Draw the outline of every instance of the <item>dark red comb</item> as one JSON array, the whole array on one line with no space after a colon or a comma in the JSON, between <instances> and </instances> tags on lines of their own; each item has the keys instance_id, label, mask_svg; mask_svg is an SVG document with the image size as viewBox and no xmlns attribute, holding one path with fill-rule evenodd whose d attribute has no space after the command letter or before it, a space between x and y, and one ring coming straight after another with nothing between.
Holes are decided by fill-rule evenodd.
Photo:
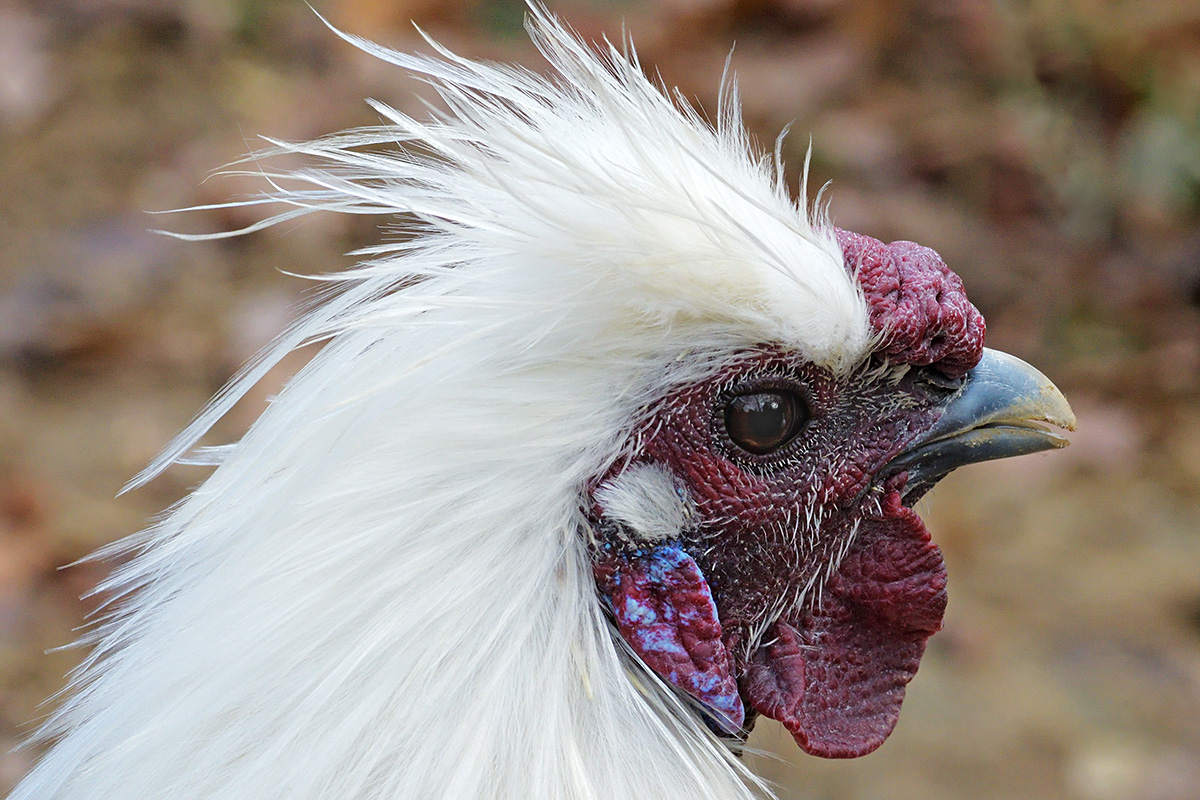
<instances>
[{"instance_id":1,"label":"dark red comb","mask_svg":"<svg viewBox=\"0 0 1200 800\"><path fill-rule=\"evenodd\" d=\"M913 242L899 241L887 244L871 237L835 228L847 269L856 276L869 305L871 325L884 336L878 352L893 362L923 366L935 364L942 371L957 378L977 364L982 354L985 326L982 315L967 299L961 279L945 263L936 251Z\"/></svg>"}]
</instances>

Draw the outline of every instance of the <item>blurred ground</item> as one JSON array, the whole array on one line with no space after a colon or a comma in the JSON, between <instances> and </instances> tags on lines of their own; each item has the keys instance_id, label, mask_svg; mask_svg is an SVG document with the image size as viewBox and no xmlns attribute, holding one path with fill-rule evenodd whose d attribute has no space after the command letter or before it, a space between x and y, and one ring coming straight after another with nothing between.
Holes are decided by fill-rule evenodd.
<instances>
[{"instance_id":1,"label":"blurred ground","mask_svg":"<svg viewBox=\"0 0 1200 800\"><path fill-rule=\"evenodd\" d=\"M755 743L780 755L760 759L786 798L1190 800L1200 797L1200 5L1192 0L664 0L551 2L588 38L629 26L644 60L708 110L732 43L749 123L765 143L794 120L785 153L795 167L813 133L815 186L829 178L837 223L884 239L911 238L938 249L961 275L989 322L989 344L1020 354L1054 378L1076 405L1081 429L1067 452L972 468L954 476L927 501L925 515L950 564L951 602L945 631L934 638L894 735L879 752L854 762L825 762L801 755L778 728L763 725ZM209 171L245 153L258 133L296 140L376 120L360 99L370 95L415 112L411 83L333 37L302 3L279 0L0 0L0 752L0 793L27 769L35 752L9 753L81 653L43 651L69 643L90 604L77 600L104 572L95 565L56 569L137 528L205 474L185 467L117 501L112 496L244 361L290 318L304 283L279 272L319 272L348 263L340 254L374 239L373 221L319 218L241 239L190 245L150 234L149 227L212 232L252 222L250 211L150 218L145 211L218 201L259 188L236 179L203 180ZM403 50L420 47L409 18L464 54L540 64L521 35L517 0L312 0L335 24ZM266 387L219 431L231 439L257 414Z\"/></svg>"}]
</instances>

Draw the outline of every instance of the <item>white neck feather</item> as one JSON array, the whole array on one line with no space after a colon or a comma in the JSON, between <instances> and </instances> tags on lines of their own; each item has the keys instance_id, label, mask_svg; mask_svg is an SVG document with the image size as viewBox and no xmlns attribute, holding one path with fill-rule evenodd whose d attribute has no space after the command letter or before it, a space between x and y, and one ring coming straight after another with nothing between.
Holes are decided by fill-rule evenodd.
<instances>
[{"instance_id":1,"label":"white neck feather","mask_svg":"<svg viewBox=\"0 0 1200 800\"><path fill-rule=\"evenodd\" d=\"M129 547L152 546L112 582L123 590L138 589L98 650L96 667L47 730L63 737L12 800L354 798L508 798L512 800L749 797L735 762L692 715L620 652L595 598L579 512L581 486L619 452L613 415L630 413L610 377L576 362L541 364L482 357L423 359L460 322L477 324L482 311L442 308L437 323L399 339L368 328L344 333L292 383L208 481L166 520ZM431 281L418 304L411 295L383 298L393 315L428 305L441 291ZM528 327L498 316L488 330L493 341L528 335Z\"/></svg>"},{"instance_id":2,"label":"white neck feather","mask_svg":"<svg viewBox=\"0 0 1200 800\"><path fill-rule=\"evenodd\" d=\"M111 550L134 558L102 588L120 595L119 611L91 638L96 647L42 736L58 740L11 800L438 800L589 800L749 798L759 789L721 743L614 639L595 596L580 507L586 486L619 458L641 409L675 381L698 379L739 348L776 341L834 369L852 369L871 343L865 304L844 270L834 236L793 204L768 161L749 154L731 91L715 131L649 84L635 61L612 50L597 56L536 9L533 34L560 79L456 59L421 59L355 43L430 80L454 115L424 123L379 105L390 125L280 148L326 166L271 174L268 200L287 204L274 222L319 209L407 216L420 235L380 246L361 267L328 279L343 288L301 320L219 396L140 479L142 483L188 453L213 423L280 358L307 341L328 341L205 483L159 524ZM417 150L377 151L417 141Z\"/></svg>"}]
</instances>

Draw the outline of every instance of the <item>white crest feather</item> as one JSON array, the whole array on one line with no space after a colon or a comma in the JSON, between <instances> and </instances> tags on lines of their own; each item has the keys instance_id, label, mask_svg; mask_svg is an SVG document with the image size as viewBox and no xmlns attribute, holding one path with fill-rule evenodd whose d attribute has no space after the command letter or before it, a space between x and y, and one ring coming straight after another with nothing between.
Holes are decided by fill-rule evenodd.
<instances>
[{"instance_id":1,"label":"white crest feather","mask_svg":"<svg viewBox=\"0 0 1200 800\"><path fill-rule=\"evenodd\" d=\"M140 485L180 459L220 465L202 486L155 525L111 550L135 557L101 588L118 596L117 609L88 639L94 648L41 735L56 742L11 800L257 800L491 798L514 800L747 798L763 790L670 691L618 645L595 596L580 505L583 487L620 459L639 409L670 385L704 376L732 352L763 342L778 342L836 370L853 369L870 343L867 313L827 225L813 225L776 179L769 159L752 156L733 101L726 97L716 131L646 80L633 56L591 51L537 7L529 30L555 72L549 79L509 67L396 53L345 34L347 41L428 80L451 110L442 118L421 122L376 102L389 123L301 144L276 143L270 154L305 155L312 167L262 174L270 186L263 199L286 207L271 223L317 210L404 216L407 235L373 248L358 267L327 278L335 290L235 379L133 485ZM310 341L327 344L236 445L186 456L215 421L288 352Z\"/></svg>"}]
</instances>

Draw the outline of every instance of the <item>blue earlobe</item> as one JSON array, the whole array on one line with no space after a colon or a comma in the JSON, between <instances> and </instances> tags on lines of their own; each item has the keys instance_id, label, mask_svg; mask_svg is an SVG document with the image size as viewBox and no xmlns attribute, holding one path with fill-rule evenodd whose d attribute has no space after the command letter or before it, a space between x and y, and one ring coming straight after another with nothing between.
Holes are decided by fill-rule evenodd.
<instances>
[{"instance_id":1,"label":"blue earlobe","mask_svg":"<svg viewBox=\"0 0 1200 800\"><path fill-rule=\"evenodd\" d=\"M703 704L717 728L731 735L741 730L746 714L733 675L733 661L722 640L722 631L712 593L698 565L679 544L671 542L630 553L604 552L594 566L598 584L611 603L619 631L628 644L658 676Z\"/></svg>"}]
</instances>

